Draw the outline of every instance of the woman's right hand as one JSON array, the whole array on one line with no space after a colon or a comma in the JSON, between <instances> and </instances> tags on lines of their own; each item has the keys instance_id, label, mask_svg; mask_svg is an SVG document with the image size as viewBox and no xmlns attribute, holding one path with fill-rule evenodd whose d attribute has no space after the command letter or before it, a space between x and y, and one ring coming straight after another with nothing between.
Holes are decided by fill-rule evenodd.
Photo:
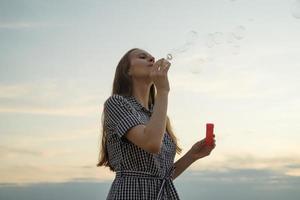
<instances>
[{"instance_id":1,"label":"woman's right hand","mask_svg":"<svg viewBox=\"0 0 300 200\"><path fill-rule=\"evenodd\" d=\"M163 58L155 62L153 66L153 69L150 74L150 77L155 85L157 92L169 92L170 88L167 74L169 69L171 65L171 63L167 60Z\"/></svg>"}]
</instances>

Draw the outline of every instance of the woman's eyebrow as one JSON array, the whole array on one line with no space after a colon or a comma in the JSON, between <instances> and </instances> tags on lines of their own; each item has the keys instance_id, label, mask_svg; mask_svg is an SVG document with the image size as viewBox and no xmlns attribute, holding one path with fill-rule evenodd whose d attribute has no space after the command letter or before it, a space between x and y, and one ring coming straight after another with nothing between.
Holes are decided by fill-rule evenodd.
<instances>
[{"instance_id":1,"label":"woman's eyebrow","mask_svg":"<svg viewBox=\"0 0 300 200\"><path fill-rule=\"evenodd\" d=\"M145 53L140 53L139 56L141 56L142 55L147 57L148 55Z\"/></svg>"}]
</instances>

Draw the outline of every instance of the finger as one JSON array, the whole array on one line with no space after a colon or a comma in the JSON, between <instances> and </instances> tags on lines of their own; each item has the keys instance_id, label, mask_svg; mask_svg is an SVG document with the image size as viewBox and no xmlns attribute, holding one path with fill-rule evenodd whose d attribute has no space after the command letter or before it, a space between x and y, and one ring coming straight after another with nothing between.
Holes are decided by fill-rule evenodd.
<instances>
[{"instance_id":1,"label":"finger","mask_svg":"<svg viewBox=\"0 0 300 200\"><path fill-rule=\"evenodd\" d=\"M160 59L157 65L157 71L160 71L162 64L161 66L162 61Z\"/></svg>"},{"instance_id":2,"label":"finger","mask_svg":"<svg viewBox=\"0 0 300 200\"><path fill-rule=\"evenodd\" d=\"M165 66L165 60L166 59L162 58L160 64L159 71L164 71L165 69L166 64Z\"/></svg>"},{"instance_id":3,"label":"finger","mask_svg":"<svg viewBox=\"0 0 300 200\"><path fill-rule=\"evenodd\" d=\"M161 71L165 72L169 72L168 71L170 67L171 66L164 66L163 70Z\"/></svg>"},{"instance_id":4,"label":"finger","mask_svg":"<svg viewBox=\"0 0 300 200\"><path fill-rule=\"evenodd\" d=\"M163 59L160 59L156 61L154 65L155 66L154 70L156 71L160 70L159 69L162 65L162 63Z\"/></svg>"},{"instance_id":5,"label":"finger","mask_svg":"<svg viewBox=\"0 0 300 200\"><path fill-rule=\"evenodd\" d=\"M166 66L171 63L167 60L163 58L162 61L162 65L164 66Z\"/></svg>"},{"instance_id":6,"label":"finger","mask_svg":"<svg viewBox=\"0 0 300 200\"><path fill-rule=\"evenodd\" d=\"M168 62L164 65L163 70L165 71L169 69L171 65L171 64L172 63Z\"/></svg>"}]
</instances>

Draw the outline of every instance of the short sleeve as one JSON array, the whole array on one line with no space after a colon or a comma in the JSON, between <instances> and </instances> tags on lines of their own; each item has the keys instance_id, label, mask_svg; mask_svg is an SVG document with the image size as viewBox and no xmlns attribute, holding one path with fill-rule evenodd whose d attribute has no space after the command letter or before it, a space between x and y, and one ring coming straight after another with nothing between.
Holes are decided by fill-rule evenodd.
<instances>
[{"instance_id":1,"label":"short sleeve","mask_svg":"<svg viewBox=\"0 0 300 200\"><path fill-rule=\"evenodd\" d=\"M112 95L112 96L108 98L104 104L105 125L115 132L119 137L121 137L129 130L133 127L138 125L140 124L144 124L140 118L138 113L132 105L123 97L119 95Z\"/></svg>"}]
</instances>

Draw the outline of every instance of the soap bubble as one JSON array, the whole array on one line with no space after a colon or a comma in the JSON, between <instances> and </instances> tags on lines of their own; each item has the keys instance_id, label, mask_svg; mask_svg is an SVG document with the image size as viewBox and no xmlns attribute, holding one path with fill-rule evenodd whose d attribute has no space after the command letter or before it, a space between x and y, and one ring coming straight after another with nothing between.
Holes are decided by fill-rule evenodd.
<instances>
[{"instance_id":1,"label":"soap bubble","mask_svg":"<svg viewBox=\"0 0 300 200\"><path fill-rule=\"evenodd\" d=\"M189 45L188 44L184 44L186 45L183 45L177 48L173 49L173 52L176 53L181 53L185 52L189 49Z\"/></svg>"},{"instance_id":2,"label":"soap bubble","mask_svg":"<svg viewBox=\"0 0 300 200\"><path fill-rule=\"evenodd\" d=\"M224 38L223 37L223 33L221 32L215 32L213 35L213 40L215 44L219 44L223 43Z\"/></svg>"},{"instance_id":3,"label":"soap bubble","mask_svg":"<svg viewBox=\"0 0 300 200\"><path fill-rule=\"evenodd\" d=\"M228 33L226 37L227 37L226 41L228 42L226 43L233 43L235 39L234 36L232 32L231 32L229 33Z\"/></svg>"},{"instance_id":4,"label":"soap bubble","mask_svg":"<svg viewBox=\"0 0 300 200\"><path fill-rule=\"evenodd\" d=\"M206 45L208 48L212 48L215 44L216 45L223 43L224 39L224 34L221 32L216 32L214 33L209 33L207 36L206 41Z\"/></svg>"},{"instance_id":5,"label":"soap bubble","mask_svg":"<svg viewBox=\"0 0 300 200\"><path fill-rule=\"evenodd\" d=\"M169 53L168 55L167 53L166 59L170 61L171 59L172 61L173 57L171 53Z\"/></svg>"},{"instance_id":6,"label":"soap bubble","mask_svg":"<svg viewBox=\"0 0 300 200\"><path fill-rule=\"evenodd\" d=\"M206 45L208 48L212 48L214 45L215 44L214 40L214 36L211 32L210 34L208 34L206 41Z\"/></svg>"},{"instance_id":7,"label":"soap bubble","mask_svg":"<svg viewBox=\"0 0 300 200\"><path fill-rule=\"evenodd\" d=\"M188 32L186 38L186 44L190 45L194 43L195 43L195 42L198 38L198 33L196 31L192 30L193 31Z\"/></svg>"},{"instance_id":8,"label":"soap bubble","mask_svg":"<svg viewBox=\"0 0 300 200\"><path fill-rule=\"evenodd\" d=\"M233 55L238 55L240 52L240 46L238 45L232 45L231 47L231 51Z\"/></svg>"},{"instance_id":9,"label":"soap bubble","mask_svg":"<svg viewBox=\"0 0 300 200\"><path fill-rule=\"evenodd\" d=\"M196 59L192 62L191 63L191 67L189 69L190 72L194 74L198 74L203 70L201 70L206 63L207 63L207 58L200 56L202 57L200 57Z\"/></svg>"},{"instance_id":10,"label":"soap bubble","mask_svg":"<svg viewBox=\"0 0 300 200\"><path fill-rule=\"evenodd\" d=\"M190 68L190 72L194 74L199 74L201 71L200 66L194 65L196 66L194 66Z\"/></svg>"},{"instance_id":11,"label":"soap bubble","mask_svg":"<svg viewBox=\"0 0 300 200\"><path fill-rule=\"evenodd\" d=\"M300 19L300 0L295 0L291 5L291 13L294 18Z\"/></svg>"},{"instance_id":12,"label":"soap bubble","mask_svg":"<svg viewBox=\"0 0 300 200\"><path fill-rule=\"evenodd\" d=\"M245 33L246 29L245 27L240 25L241 26L237 26L234 30L233 35L237 40L240 40L244 38L245 37Z\"/></svg>"}]
</instances>

